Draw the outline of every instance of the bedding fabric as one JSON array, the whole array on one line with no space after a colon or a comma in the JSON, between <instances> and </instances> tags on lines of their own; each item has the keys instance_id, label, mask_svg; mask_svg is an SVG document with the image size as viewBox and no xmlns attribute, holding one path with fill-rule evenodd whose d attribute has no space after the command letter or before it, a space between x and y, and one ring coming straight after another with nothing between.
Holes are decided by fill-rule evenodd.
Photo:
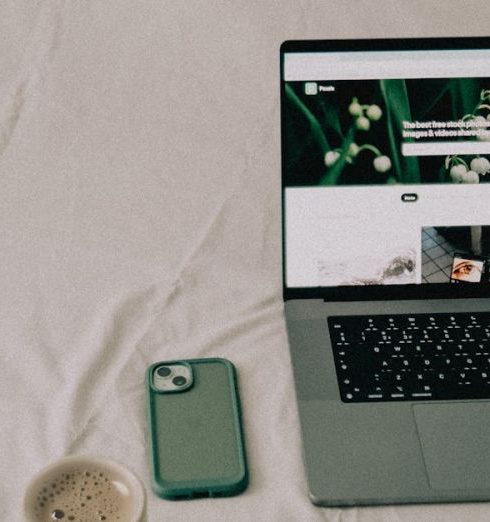
<instances>
[{"instance_id":1,"label":"bedding fabric","mask_svg":"<svg viewBox=\"0 0 490 522\"><path fill-rule=\"evenodd\" d=\"M368 0L184 1L3 1L0 5L0 290L0 406L2 418L0 425L0 521L21 521L20 506L25 485L34 473L61 456L76 454L104 455L127 465L141 478L147 492L147 521L241 521L487 521L490 515L489 504L388 507L355 509L321 509L309 504L304 474L297 412L282 308L280 198L279 45L284 39L482 35L487 34L490 7L487 1ZM251 482L245 493L233 498L174 502L157 499L150 487L144 379L146 366L160 360L212 356L227 357L237 366Z\"/></svg>"}]
</instances>

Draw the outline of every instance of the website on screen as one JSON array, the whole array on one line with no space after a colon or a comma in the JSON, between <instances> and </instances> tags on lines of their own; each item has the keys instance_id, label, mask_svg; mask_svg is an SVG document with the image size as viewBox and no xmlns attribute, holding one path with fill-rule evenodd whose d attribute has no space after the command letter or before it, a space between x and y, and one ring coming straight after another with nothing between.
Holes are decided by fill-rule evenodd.
<instances>
[{"instance_id":1,"label":"website on screen","mask_svg":"<svg viewBox=\"0 0 490 522\"><path fill-rule=\"evenodd\" d=\"M289 53L284 57L283 109L284 141L286 286L293 287L398 284L490 284L490 101L490 78L484 76L490 65L490 52L466 51L339 53Z\"/></svg>"}]
</instances>

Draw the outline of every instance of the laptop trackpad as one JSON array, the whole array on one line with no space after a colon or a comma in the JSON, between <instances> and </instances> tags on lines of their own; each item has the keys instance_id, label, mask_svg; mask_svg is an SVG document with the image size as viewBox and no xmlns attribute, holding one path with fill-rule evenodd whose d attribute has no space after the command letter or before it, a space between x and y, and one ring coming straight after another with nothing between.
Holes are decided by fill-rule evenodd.
<instances>
[{"instance_id":1,"label":"laptop trackpad","mask_svg":"<svg viewBox=\"0 0 490 522\"><path fill-rule=\"evenodd\" d=\"M488 489L490 485L490 402L455 402L453 403L413 405L413 409L428 475L431 487L435 489Z\"/></svg>"}]
</instances>

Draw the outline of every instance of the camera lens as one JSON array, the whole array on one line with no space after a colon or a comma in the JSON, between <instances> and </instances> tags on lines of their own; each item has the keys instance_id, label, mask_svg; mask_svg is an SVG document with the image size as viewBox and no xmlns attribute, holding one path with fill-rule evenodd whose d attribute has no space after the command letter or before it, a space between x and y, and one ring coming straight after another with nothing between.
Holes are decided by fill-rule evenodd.
<instances>
[{"instance_id":1,"label":"camera lens","mask_svg":"<svg viewBox=\"0 0 490 522\"><path fill-rule=\"evenodd\" d=\"M156 371L157 375L160 377L167 377L171 374L171 370L170 368L165 366L160 366Z\"/></svg>"},{"instance_id":2,"label":"camera lens","mask_svg":"<svg viewBox=\"0 0 490 522\"><path fill-rule=\"evenodd\" d=\"M187 383L187 379L185 377L181 376L177 376L171 381L177 386L182 386L186 384Z\"/></svg>"}]
</instances>

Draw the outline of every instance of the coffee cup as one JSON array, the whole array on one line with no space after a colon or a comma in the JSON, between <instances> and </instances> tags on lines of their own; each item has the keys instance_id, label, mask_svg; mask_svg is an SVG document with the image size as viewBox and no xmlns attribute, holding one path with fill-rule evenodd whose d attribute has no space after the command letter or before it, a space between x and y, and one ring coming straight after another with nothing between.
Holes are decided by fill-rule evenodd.
<instances>
[{"instance_id":1,"label":"coffee cup","mask_svg":"<svg viewBox=\"0 0 490 522\"><path fill-rule=\"evenodd\" d=\"M40 471L29 483L24 498L24 519L28 522L51 522L55 521L66 522L100 521L111 522L143 522L143 516L145 497L142 485L133 473L119 463L105 458L85 456L71 456L59 460Z\"/></svg>"}]
</instances>

